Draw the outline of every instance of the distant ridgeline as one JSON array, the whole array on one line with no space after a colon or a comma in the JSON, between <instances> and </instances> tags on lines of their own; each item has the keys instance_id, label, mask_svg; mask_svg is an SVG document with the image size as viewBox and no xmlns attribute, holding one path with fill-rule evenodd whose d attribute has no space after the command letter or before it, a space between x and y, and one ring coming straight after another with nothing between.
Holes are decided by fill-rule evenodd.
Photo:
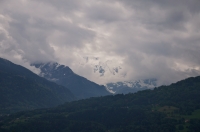
<instances>
[{"instance_id":1,"label":"distant ridgeline","mask_svg":"<svg viewBox=\"0 0 200 132\"><path fill-rule=\"evenodd\" d=\"M65 104L55 108L30 111L17 113L9 116L0 117L0 126L1 132L19 131L34 132L71 132L119 132L199 132L200 130L200 77L196 77L194 78L190 78L176 83L169 86L163 86L156 88L153 90L148 90L140 91L136 93L123 95L123 94L114 95L102 97L98 97L66 103Z\"/></svg>"},{"instance_id":2,"label":"distant ridgeline","mask_svg":"<svg viewBox=\"0 0 200 132\"><path fill-rule=\"evenodd\" d=\"M76 97L78 99L83 99L91 97L103 96L111 94L106 90L106 89L104 86L100 85L97 84L88 80L87 79L76 74L67 66L61 65L57 63L51 62L48 63L32 64L32 66L36 66L35 67L40 69L41 71L40 76L45 78L48 80L56 83L67 87Z\"/></svg>"},{"instance_id":3,"label":"distant ridgeline","mask_svg":"<svg viewBox=\"0 0 200 132\"><path fill-rule=\"evenodd\" d=\"M29 70L21 66L15 64L7 60L0 58L0 115L3 114L7 114L19 111L25 110L29 110L39 108L44 108L56 106L61 104L65 102L75 100L75 98L73 94L66 87L58 85L55 83L49 81L33 73Z\"/></svg>"},{"instance_id":4,"label":"distant ridgeline","mask_svg":"<svg viewBox=\"0 0 200 132\"><path fill-rule=\"evenodd\" d=\"M107 89L111 92L115 94L122 94L135 93L135 92L147 89L152 89L156 87L157 85L157 79L146 79L144 80L130 81L126 81L114 83L110 83L106 84Z\"/></svg>"}]
</instances>

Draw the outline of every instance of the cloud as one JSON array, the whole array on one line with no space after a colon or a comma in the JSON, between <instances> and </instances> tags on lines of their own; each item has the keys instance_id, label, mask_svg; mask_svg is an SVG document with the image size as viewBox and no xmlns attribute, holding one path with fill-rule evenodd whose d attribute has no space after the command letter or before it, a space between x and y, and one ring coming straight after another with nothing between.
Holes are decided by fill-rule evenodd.
<instances>
[{"instance_id":1,"label":"cloud","mask_svg":"<svg viewBox=\"0 0 200 132\"><path fill-rule=\"evenodd\" d=\"M104 78L97 76L92 71L90 66L81 67L78 65L81 57L89 54L102 59L102 61L115 60L116 66L121 65L127 73L126 80L133 80L151 78L158 78L161 84L167 84L192 76L196 76L200 74L200 29L198 28L200 24L200 1L198 0L142 0L138 1L134 0L86 0L82 1L74 0L61 0L57 1L53 0L32 0L0 0L0 56L11 60L17 63L28 67L28 63L39 62L55 61L69 66L78 74L98 83L105 83L109 81L118 81L123 79L112 76L108 76Z\"/></svg>"}]
</instances>

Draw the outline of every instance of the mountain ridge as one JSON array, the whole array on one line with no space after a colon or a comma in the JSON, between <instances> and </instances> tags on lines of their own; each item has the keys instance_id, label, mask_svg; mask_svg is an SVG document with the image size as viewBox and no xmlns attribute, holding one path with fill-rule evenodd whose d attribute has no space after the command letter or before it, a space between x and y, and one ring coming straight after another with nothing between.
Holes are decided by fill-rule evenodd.
<instances>
[{"instance_id":1,"label":"mountain ridge","mask_svg":"<svg viewBox=\"0 0 200 132\"><path fill-rule=\"evenodd\" d=\"M0 58L0 105L1 105L0 109L0 113L11 113L23 110L27 110L39 108L51 107L59 105L67 101L71 101L76 99L74 96L67 88L57 84L49 81L41 77L40 77L29 70L19 65L17 65L5 59Z\"/></svg>"},{"instance_id":2,"label":"mountain ridge","mask_svg":"<svg viewBox=\"0 0 200 132\"><path fill-rule=\"evenodd\" d=\"M102 58L90 56L83 56L85 57L80 57L81 61L79 63L80 66L84 66L85 65L90 66L90 67L94 74L99 75L97 76L103 77L112 76L112 77L116 76L120 78L122 78L126 77L126 72L123 71L123 67L115 61L113 60L102 60Z\"/></svg>"},{"instance_id":3,"label":"mountain ridge","mask_svg":"<svg viewBox=\"0 0 200 132\"><path fill-rule=\"evenodd\" d=\"M119 94L112 96L96 97L88 99L70 102L52 109L34 110L36 111L24 112L18 113L9 117L0 118L2 122L0 126L3 132L6 132L14 130L31 132L42 131L50 131L55 132L59 131L78 132L82 131L83 132L93 131L100 132L123 132L121 131L131 132L136 131L141 132L178 132L182 131L195 132L200 131L199 123L200 123L200 76L196 77L192 77L167 86L162 86L152 89L140 91L136 93L125 94Z\"/></svg>"},{"instance_id":4,"label":"mountain ridge","mask_svg":"<svg viewBox=\"0 0 200 132\"><path fill-rule=\"evenodd\" d=\"M147 79L143 80L131 81L127 81L112 83L108 83L105 85L108 90L115 94L123 94L121 93L125 94L132 93L143 90L148 89L152 89L158 86L157 83L157 79Z\"/></svg>"},{"instance_id":5,"label":"mountain ridge","mask_svg":"<svg viewBox=\"0 0 200 132\"><path fill-rule=\"evenodd\" d=\"M43 63L31 64L31 66L35 66L37 68L41 70L40 76L45 78L58 84L61 85L68 87L77 98L78 99L82 99L92 97L108 95L110 94L103 85L99 85L83 77L78 75L71 70L68 66L57 64L59 63L53 62L49 62L47 63Z\"/></svg>"},{"instance_id":6,"label":"mountain ridge","mask_svg":"<svg viewBox=\"0 0 200 132\"><path fill-rule=\"evenodd\" d=\"M79 62L80 68L85 66L91 70L91 72L95 78L97 78L100 80L93 79L91 80L96 80L97 82L101 82L107 89L110 93L115 94L119 94L124 93L124 94L137 92L138 91L156 87L157 86L157 79L152 79L134 80L130 80L127 75L128 75L128 73L127 69L124 68L120 62L111 58L105 59L99 57L91 56L80 56L80 60L82 60Z\"/></svg>"}]
</instances>

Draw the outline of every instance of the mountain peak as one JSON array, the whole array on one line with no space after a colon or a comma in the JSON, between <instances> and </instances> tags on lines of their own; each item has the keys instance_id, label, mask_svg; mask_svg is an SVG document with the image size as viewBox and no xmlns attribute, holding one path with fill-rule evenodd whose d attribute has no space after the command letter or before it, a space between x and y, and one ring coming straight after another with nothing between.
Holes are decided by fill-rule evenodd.
<instances>
[{"instance_id":1,"label":"mountain peak","mask_svg":"<svg viewBox=\"0 0 200 132\"><path fill-rule=\"evenodd\" d=\"M0 105L2 106L0 109L0 113L10 113L23 110L28 110L38 108L52 107L53 106L59 105L67 101L71 101L75 99L74 95L65 87L49 81L41 77L40 77L24 67L15 64L7 60L3 59L0 58L0 95L1 99L0 100Z\"/></svg>"},{"instance_id":2,"label":"mountain peak","mask_svg":"<svg viewBox=\"0 0 200 132\"><path fill-rule=\"evenodd\" d=\"M115 60L103 59L99 57L89 56L85 56L81 58L83 59L79 62L80 67L81 66L85 66L86 65L90 67L94 74L95 74L101 77L116 76L114 77L118 76L119 78L127 76L126 75L126 73L124 73L124 70L120 64L116 61Z\"/></svg>"},{"instance_id":3,"label":"mountain peak","mask_svg":"<svg viewBox=\"0 0 200 132\"><path fill-rule=\"evenodd\" d=\"M101 86L90 81L85 78L80 76L76 74L67 66L58 64L59 63L53 62L47 62L49 63L44 63L32 64L32 66L36 66L35 67L40 69L41 71L41 73L39 75L47 79L48 80L55 82L58 84L65 86L70 89L75 96L79 99L98 96L108 95L109 93L104 86Z\"/></svg>"},{"instance_id":4,"label":"mountain peak","mask_svg":"<svg viewBox=\"0 0 200 132\"><path fill-rule=\"evenodd\" d=\"M157 85L158 87L157 83L157 79L143 79L145 80L129 81L125 81L121 82L111 83L106 84L106 88L112 93L119 94L124 93L122 94L132 93L142 90L147 89L151 89L156 87Z\"/></svg>"},{"instance_id":5,"label":"mountain peak","mask_svg":"<svg viewBox=\"0 0 200 132\"><path fill-rule=\"evenodd\" d=\"M49 62L47 63L41 63L31 64L32 66L36 66L35 67L40 69L41 71L41 73L39 75L51 81L59 80L57 79L61 77L68 75L73 74L75 73L67 66L58 64L57 62ZM51 77L54 76L54 78Z\"/></svg>"}]
</instances>

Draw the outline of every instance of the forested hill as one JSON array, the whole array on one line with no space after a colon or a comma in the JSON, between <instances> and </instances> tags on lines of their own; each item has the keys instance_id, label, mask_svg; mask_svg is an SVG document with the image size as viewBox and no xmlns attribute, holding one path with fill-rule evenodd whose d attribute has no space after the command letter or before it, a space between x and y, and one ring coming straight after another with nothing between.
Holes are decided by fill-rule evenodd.
<instances>
[{"instance_id":1,"label":"forested hill","mask_svg":"<svg viewBox=\"0 0 200 132\"><path fill-rule=\"evenodd\" d=\"M45 108L55 106L61 104L65 102L74 100L75 98L74 96L66 87L55 84L57 83L50 82L43 78L33 73L29 70L21 66L15 64L7 60L0 58L0 115L3 114L7 114L19 111L25 110L29 110L39 108Z\"/></svg>"},{"instance_id":2,"label":"forested hill","mask_svg":"<svg viewBox=\"0 0 200 132\"><path fill-rule=\"evenodd\" d=\"M163 86L156 88L153 90L146 90L131 94L125 95L121 94L113 96L97 97L68 103L52 109L44 109L27 112L23 112L5 117L1 117L1 127L2 131L17 131L36 132L40 131L57 132L86 132L90 131L101 132L186 132L184 131L195 132L200 131L200 77L193 78L190 78L176 83L169 86Z\"/></svg>"}]
</instances>

